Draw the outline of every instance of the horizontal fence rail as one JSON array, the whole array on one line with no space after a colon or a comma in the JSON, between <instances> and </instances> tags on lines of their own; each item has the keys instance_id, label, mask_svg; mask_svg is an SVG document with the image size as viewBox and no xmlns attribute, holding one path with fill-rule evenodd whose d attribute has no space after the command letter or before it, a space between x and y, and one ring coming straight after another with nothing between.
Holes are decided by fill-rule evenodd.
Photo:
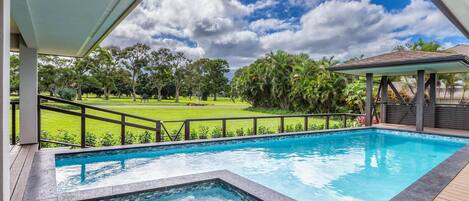
<instances>
[{"instance_id":1,"label":"horizontal fence rail","mask_svg":"<svg viewBox=\"0 0 469 201\"><path fill-rule=\"evenodd\" d=\"M86 119L91 119L100 121L110 123L121 125L120 142L124 146L126 142L126 134L125 136L127 126L137 128L148 130L155 132L155 142L161 142L161 121L144 117L134 115L115 111L93 106L78 103L57 98L39 95L38 98L38 115L39 119L38 128L38 138L41 142L45 142L50 143L68 146L84 148L88 147L86 144ZM47 110L57 112L74 116L80 117L80 145L54 141L47 139L41 139L41 110ZM70 105L75 106L80 108L80 112L71 111L57 107L49 106L41 104L45 101L51 101ZM121 116L120 117L120 120L110 119L111 118L102 117L86 113L87 109L90 110L94 110L102 112ZM156 126L155 127L151 127L144 125L128 122L125 119L130 118L141 120L152 123Z\"/></svg>"},{"instance_id":2,"label":"horizontal fence rail","mask_svg":"<svg viewBox=\"0 0 469 201\"><path fill-rule=\"evenodd\" d=\"M268 119L272 119L278 121L278 130L272 132L279 133L292 132L286 124L286 120L293 118L303 118L301 121L301 128L295 128L295 131L308 131L311 129L310 124L310 118L324 118L324 122L319 129L330 129L332 119L341 121L339 127L346 128L348 124L346 120L355 119L363 114L339 113L308 114L273 115L263 116L222 117L218 118L193 118L181 120L176 120L164 121L125 113L88 105L53 97L38 95L38 108L37 112L38 118L38 139L43 143L47 143L76 148L86 148L92 146L87 144L87 119L99 121L105 123L120 125L120 145L126 145L126 128L131 127L154 132L154 142L192 140L199 138L199 136L191 138L192 132L191 128L195 122L219 122L220 137L228 137L228 126L231 121L242 120L250 120L251 124L246 135L268 134L260 132L263 126L259 126L259 120ZM80 118L79 143L62 142L41 137L41 110L51 111ZM11 143L14 144L17 142L16 120L17 116L15 111L19 109L19 101L11 101L12 130ZM102 112L106 114L116 115L115 119L88 113L90 110ZM145 122L145 124L129 122L130 118ZM173 124L176 129L171 132L167 129L169 124ZM64 109L60 104L76 107L75 109ZM56 105L53 103L61 103ZM266 129L269 130L271 126Z\"/></svg>"}]
</instances>

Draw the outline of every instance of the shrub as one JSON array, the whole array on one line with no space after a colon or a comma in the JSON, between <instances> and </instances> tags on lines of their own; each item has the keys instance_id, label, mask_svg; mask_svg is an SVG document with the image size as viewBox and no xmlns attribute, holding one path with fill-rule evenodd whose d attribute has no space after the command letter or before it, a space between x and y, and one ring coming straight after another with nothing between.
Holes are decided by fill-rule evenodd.
<instances>
[{"instance_id":1,"label":"shrub","mask_svg":"<svg viewBox=\"0 0 469 201\"><path fill-rule=\"evenodd\" d=\"M74 100L77 94L76 90L69 88L63 88L58 90L58 94L60 97L61 98L67 100Z\"/></svg>"},{"instance_id":2,"label":"shrub","mask_svg":"<svg viewBox=\"0 0 469 201\"><path fill-rule=\"evenodd\" d=\"M69 133L68 131L64 130L59 130L59 134L61 141L67 143L73 144L77 143L75 141L75 136Z\"/></svg>"},{"instance_id":3,"label":"shrub","mask_svg":"<svg viewBox=\"0 0 469 201\"><path fill-rule=\"evenodd\" d=\"M236 130L235 133L236 131L236 136L244 136L244 129L242 128L238 128L240 129L236 129Z\"/></svg>"},{"instance_id":4,"label":"shrub","mask_svg":"<svg viewBox=\"0 0 469 201\"><path fill-rule=\"evenodd\" d=\"M254 133L252 129L250 128L248 128L246 132L247 135L254 135Z\"/></svg>"},{"instance_id":5,"label":"shrub","mask_svg":"<svg viewBox=\"0 0 469 201\"><path fill-rule=\"evenodd\" d=\"M288 132L294 132L295 130L294 125L287 125L285 131Z\"/></svg>"},{"instance_id":6,"label":"shrub","mask_svg":"<svg viewBox=\"0 0 469 201\"><path fill-rule=\"evenodd\" d=\"M270 131L268 127L263 126L259 126L258 131L259 134L265 134L274 133Z\"/></svg>"},{"instance_id":7,"label":"shrub","mask_svg":"<svg viewBox=\"0 0 469 201\"><path fill-rule=\"evenodd\" d=\"M211 137L214 138L221 138L222 136L222 132L221 128L217 127L216 127L212 130L212 134Z\"/></svg>"},{"instance_id":8,"label":"shrub","mask_svg":"<svg viewBox=\"0 0 469 201\"><path fill-rule=\"evenodd\" d=\"M235 132L230 130L231 131L227 131L227 137L232 137L236 136Z\"/></svg>"},{"instance_id":9,"label":"shrub","mask_svg":"<svg viewBox=\"0 0 469 201\"><path fill-rule=\"evenodd\" d=\"M339 123L335 123L337 124L333 124L331 128L333 129L337 129L342 127L343 126Z\"/></svg>"},{"instance_id":10,"label":"shrub","mask_svg":"<svg viewBox=\"0 0 469 201\"><path fill-rule=\"evenodd\" d=\"M133 132L129 131L126 132L125 144L132 144L138 139L136 139L137 137Z\"/></svg>"},{"instance_id":11,"label":"shrub","mask_svg":"<svg viewBox=\"0 0 469 201\"><path fill-rule=\"evenodd\" d=\"M97 138L95 134L91 132L87 132L85 138L85 145L90 147L94 147L96 146Z\"/></svg>"},{"instance_id":12,"label":"shrub","mask_svg":"<svg viewBox=\"0 0 469 201\"><path fill-rule=\"evenodd\" d=\"M201 126L199 129L199 139L208 139L209 129L207 126Z\"/></svg>"},{"instance_id":13,"label":"shrub","mask_svg":"<svg viewBox=\"0 0 469 201\"><path fill-rule=\"evenodd\" d=\"M196 130L194 129L190 131L190 138L191 140L198 139L198 134Z\"/></svg>"},{"instance_id":14,"label":"shrub","mask_svg":"<svg viewBox=\"0 0 469 201\"><path fill-rule=\"evenodd\" d=\"M142 135L139 136L139 142L143 144L146 143L150 143L152 140L151 133L148 131L144 131Z\"/></svg>"},{"instance_id":15,"label":"shrub","mask_svg":"<svg viewBox=\"0 0 469 201\"><path fill-rule=\"evenodd\" d=\"M293 129L297 132L305 130L304 129L304 128L303 124L299 123L298 123L295 125L295 129Z\"/></svg>"},{"instance_id":16,"label":"shrub","mask_svg":"<svg viewBox=\"0 0 469 201\"><path fill-rule=\"evenodd\" d=\"M311 130L320 130L324 129L324 124L319 124L321 123L317 124L311 124L310 126Z\"/></svg>"},{"instance_id":17,"label":"shrub","mask_svg":"<svg viewBox=\"0 0 469 201\"><path fill-rule=\"evenodd\" d=\"M104 146L113 146L114 144L114 137L112 133L110 132L106 132L103 136L102 140L101 141L101 145Z\"/></svg>"}]
</instances>

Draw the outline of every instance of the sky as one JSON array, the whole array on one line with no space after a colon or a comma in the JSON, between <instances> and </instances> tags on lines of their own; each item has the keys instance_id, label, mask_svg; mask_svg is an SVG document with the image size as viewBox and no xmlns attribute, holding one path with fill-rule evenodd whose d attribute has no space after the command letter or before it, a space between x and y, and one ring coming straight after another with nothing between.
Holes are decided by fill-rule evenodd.
<instances>
[{"instance_id":1,"label":"sky","mask_svg":"<svg viewBox=\"0 0 469 201\"><path fill-rule=\"evenodd\" d=\"M317 58L334 56L338 61L361 55L371 56L390 51L397 45L403 45L421 38L425 40L435 40L446 48L459 44L469 44L469 42L429 0L365 0L361 1L345 0L189 0L143 0L141 4L103 41L103 46L129 46L138 42L147 44L155 49L164 47L183 52L192 59L204 57L225 59L229 61L232 70L252 63L255 59L273 51L284 50L293 53L307 53L313 58Z\"/></svg>"}]
</instances>

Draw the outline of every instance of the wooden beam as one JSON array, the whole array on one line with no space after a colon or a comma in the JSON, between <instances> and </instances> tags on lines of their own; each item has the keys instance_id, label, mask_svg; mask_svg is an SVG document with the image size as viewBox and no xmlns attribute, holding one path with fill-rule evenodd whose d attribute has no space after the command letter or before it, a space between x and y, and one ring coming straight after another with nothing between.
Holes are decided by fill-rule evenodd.
<instances>
[{"instance_id":1,"label":"wooden beam","mask_svg":"<svg viewBox=\"0 0 469 201\"><path fill-rule=\"evenodd\" d=\"M381 81L381 88L382 86L380 97L381 95L381 101L380 118L381 122L384 123L386 122L386 107L388 99L388 77L386 76L382 76Z\"/></svg>"},{"instance_id":2,"label":"wooden beam","mask_svg":"<svg viewBox=\"0 0 469 201\"><path fill-rule=\"evenodd\" d=\"M417 84L416 103L416 130L419 131L423 131L424 125L424 97L425 85L424 81L425 77L425 71L423 70L418 70L417 73Z\"/></svg>"},{"instance_id":3,"label":"wooden beam","mask_svg":"<svg viewBox=\"0 0 469 201\"><path fill-rule=\"evenodd\" d=\"M365 125L367 126L371 126L372 124L372 115L373 91L373 74L369 73L367 73L366 76L366 93L365 110L365 114L366 116L365 121Z\"/></svg>"},{"instance_id":4,"label":"wooden beam","mask_svg":"<svg viewBox=\"0 0 469 201\"><path fill-rule=\"evenodd\" d=\"M395 86L393 85L392 81L388 79L388 84L391 89L398 99L399 99L400 103L400 104L404 105L408 104L406 102L397 90Z\"/></svg>"}]
</instances>

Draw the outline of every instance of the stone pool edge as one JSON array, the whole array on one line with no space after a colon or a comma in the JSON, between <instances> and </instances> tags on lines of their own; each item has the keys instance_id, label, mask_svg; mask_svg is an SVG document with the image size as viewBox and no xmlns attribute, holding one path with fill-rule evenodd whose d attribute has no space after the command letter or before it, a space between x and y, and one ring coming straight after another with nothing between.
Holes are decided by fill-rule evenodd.
<instances>
[{"instance_id":1,"label":"stone pool edge","mask_svg":"<svg viewBox=\"0 0 469 201\"><path fill-rule=\"evenodd\" d=\"M285 133L268 135L250 136L188 141L154 143L135 145L129 145L100 148L89 148L78 150L42 150L36 153L33 162L32 168L26 188L24 200L31 200L46 201L59 200L59 194L57 190L55 166L55 155L79 153L86 153L113 150L122 149L129 149L149 147L195 144L200 144L216 142L256 139L310 134L358 130L372 129L376 129L398 131L422 134L426 134L462 138L466 138L447 133L431 132L419 132L396 128L383 128L375 126L370 127L348 128L314 131L306 131L290 133ZM469 144L459 150L409 186L391 199L394 201L409 200L409 198L418 201L433 200L469 162ZM276 193L281 194L281 193L271 190Z\"/></svg>"},{"instance_id":2,"label":"stone pool edge","mask_svg":"<svg viewBox=\"0 0 469 201\"><path fill-rule=\"evenodd\" d=\"M260 200L271 201L294 201L294 199L273 190L269 188L247 179L227 170L219 170L207 172L174 177L141 182L98 188L62 193L58 195L58 200L64 201L81 200L95 200L107 197L111 197L117 195L121 195L145 191L162 190L174 187L176 187L219 180L228 184L251 196Z\"/></svg>"}]
</instances>

